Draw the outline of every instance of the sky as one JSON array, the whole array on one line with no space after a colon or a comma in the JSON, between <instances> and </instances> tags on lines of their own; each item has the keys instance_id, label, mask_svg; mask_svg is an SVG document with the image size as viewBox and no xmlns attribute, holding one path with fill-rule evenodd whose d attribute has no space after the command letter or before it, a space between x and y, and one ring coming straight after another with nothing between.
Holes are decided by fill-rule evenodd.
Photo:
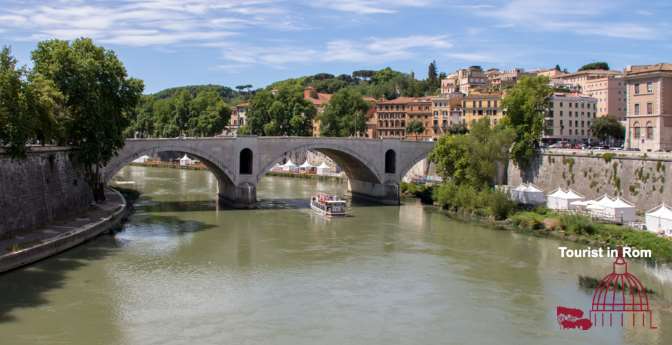
<instances>
[{"instance_id":1,"label":"sky","mask_svg":"<svg viewBox=\"0 0 672 345\"><path fill-rule=\"evenodd\" d=\"M350 73L354 70L390 67L425 78L429 62L436 60L439 71L450 72L462 67L474 65L504 69L519 67L530 69L553 67L557 64L571 71L588 62L607 61L613 69L621 69L628 65L672 62L672 0L637 1L625 0L487 0L483 1L447 0L102 0L0 0L0 45L9 45L21 64L30 65L30 53L38 41L55 38L69 40L80 37L91 37L98 44L115 51L124 63L130 75L145 80L145 91L151 93L170 87L210 83L231 86L246 84L263 87L277 80L324 72L333 74Z\"/></svg>"}]
</instances>

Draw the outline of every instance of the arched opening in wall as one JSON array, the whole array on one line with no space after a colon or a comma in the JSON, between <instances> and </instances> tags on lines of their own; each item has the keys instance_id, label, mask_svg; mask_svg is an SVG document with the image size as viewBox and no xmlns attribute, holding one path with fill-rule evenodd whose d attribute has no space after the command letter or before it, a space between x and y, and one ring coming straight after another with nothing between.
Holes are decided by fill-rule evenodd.
<instances>
[{"instance_id":1,"label":"arched opening in wall","mask_svg":"<svg viewBox=\"0 0 672 345\"><path fill-rule=\"evenodd\" d=\"M395 174L396 172L396 152L391 149L386 151L385 156L385 173L388 174Z\"/></svg>"},{"instance_id":2,"label":"arched opening in wall","mask_svg":"<svg viewBox=\"0 0 672 345\"><path fill-rule=\"evenodd\" d=\"M136 208L146 204L148 211L159 208L163 211L204 210L211 210L217 208L218 195L225 187L233 185L230 172L226 168L214 163L214 159L207 154L194 150L185 151L178 147L166 147L158 149L154 147L150 149L130 153L124 152L112 159L104 169L103 179L111 186L140 192L140 198L148 201L136 203Z\"/></svg>"},{"instance_id":3,"label":"arched opening in wall","mask_svg":"<svg viewBox=\"0 0 672 345\"><path fill-rule=\"evenodd\" d=\"M248 147L240 151L239 160L239 173L242 175L251 175L253 172L253 152Z\"/></svg>"}]
</instances>

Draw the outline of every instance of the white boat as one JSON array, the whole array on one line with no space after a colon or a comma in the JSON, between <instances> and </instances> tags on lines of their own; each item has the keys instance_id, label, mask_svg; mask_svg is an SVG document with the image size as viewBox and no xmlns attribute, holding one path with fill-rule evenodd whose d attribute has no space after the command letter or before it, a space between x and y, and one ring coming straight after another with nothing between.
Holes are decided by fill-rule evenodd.
<instances>
[{"instance_id":1,"label":"white boat","mask_svg":"<svg viewBox=\"0 0 672 345\"><path fill-rule=\"evenodd\" d=\"M345 200L339 199L338 196L324 193L318 193L312 196L310 202L311 209L315 212L323 216L329 217L340 216L345 216L347 204Z\"/></svg>"}]
</instances>

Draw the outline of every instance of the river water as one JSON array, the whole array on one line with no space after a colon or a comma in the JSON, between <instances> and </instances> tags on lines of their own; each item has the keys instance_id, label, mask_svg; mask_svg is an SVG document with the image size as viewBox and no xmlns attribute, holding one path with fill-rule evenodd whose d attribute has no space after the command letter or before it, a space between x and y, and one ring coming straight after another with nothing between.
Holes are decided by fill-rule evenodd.
<instances>
[{"instance_id":1,"label":"river water","mask_svg":"<svg viewBox=\"0 0 672 345\"><path fill-rule=\"evenodd\" d=\"M527 344L672 344L672 286L669 271L652 269L633 262L629 269L658 294L651 300L658 329L593 328L589 331L561 330L556 321L555 308L559 305L589 310L593 292L577 286L578 274L599 278L611 272L611 259L564 259L559 257L558 241L455 222L431 208L410 201L399 207L353 203L351 218L325 220L311 213L307 200L314 191L346 192L344 183L268 177L258 186L259 210L220 210L212 200L216 190L216 179L208 172L127 166L118 176L124 187L135 188L143 193L129 222L114 236L107 235L27 268L0 275L0 344L121 344Z\"/></svg>"}]
</instances>

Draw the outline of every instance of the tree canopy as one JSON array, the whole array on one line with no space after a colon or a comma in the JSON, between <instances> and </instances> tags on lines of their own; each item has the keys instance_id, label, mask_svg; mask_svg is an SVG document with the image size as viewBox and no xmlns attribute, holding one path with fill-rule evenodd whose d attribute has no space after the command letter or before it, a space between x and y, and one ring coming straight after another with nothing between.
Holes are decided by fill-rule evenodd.
<instances>
[{"instance_id":1,"label":"tree canopy","mask_svg":"<svg viewBox=\"0 0 672 345\"><path fill-rule=\"evenodd\" d=\"M410 134L414 134L417 141L417 139L418 135L423 133L425 130L425 128L422 122L416 119L415 119L411 121L410 121L407 126L406 128L406 132Z\"/></svg>"},{"instance_id":2,"label":"tree canopy","mask_svg":"<svg viewBox=\"0 0 672 345\"><path fill-rule=\"evenodd\" d=\"M258 135L277 136L283 135L296 136L310 136L312 133L312 120L316 114L316 109L313 104L303 98L303 92L302 88L294 86L286 86L275 90L264 90L257 93L250 99L250 106L247 115L247 123L241 130L242 133Z\"/></svg>"},{"instance_id":3,"label":"tree canopy","mask_svg":"<svg viewBox=\"0 0 672 345\"><path fill-rule=\"evenodd\" d=\"M614 140L623 140L625 137L625 128L619 121L612 117L607 116L597 118L592 122L591 129L592 135L601 141Z\"/></svg>"},{"instance_id":4,"label":"tree canopy","mask_svg":"<svg viewBox=\"0 0 672 345\"><path fill-rule=\"evenodd\" d=\"M594 62L585 65L581 67L578 71L591 70L610 70L610 68L607 62Z\"/></svg>"},{"instance_id":5,"label":"tree canopy","mask_svg":"<svg viewBox=\"0 0 672 345\"><path fill-rule=\"evenodd\" d=\"M358 135L362 135L366 130L366 115L369 109L369 103L364 100L361 95L351 89L346 88L340 90L334 94L324 111L320 116L320 135L331 137L344 137Z\"/></svg>"},{"instance_id":6,"label":"tree canopy","mask_svg":"<svg viewBox=\"0 0 672 345\"><path fill-rule=\"evenodd\" d=\"M503 107L506 111L506 117L504 122L511 126L515 132L515 140L511 149L511 156L520 167L527 167L536 154L543 131L543 123L544 115L547 111L549 98L552 93L552 89L549 85L549 78L542 76L523 76L507 93L502 102Z\"/></svg>"}]
</instances>

